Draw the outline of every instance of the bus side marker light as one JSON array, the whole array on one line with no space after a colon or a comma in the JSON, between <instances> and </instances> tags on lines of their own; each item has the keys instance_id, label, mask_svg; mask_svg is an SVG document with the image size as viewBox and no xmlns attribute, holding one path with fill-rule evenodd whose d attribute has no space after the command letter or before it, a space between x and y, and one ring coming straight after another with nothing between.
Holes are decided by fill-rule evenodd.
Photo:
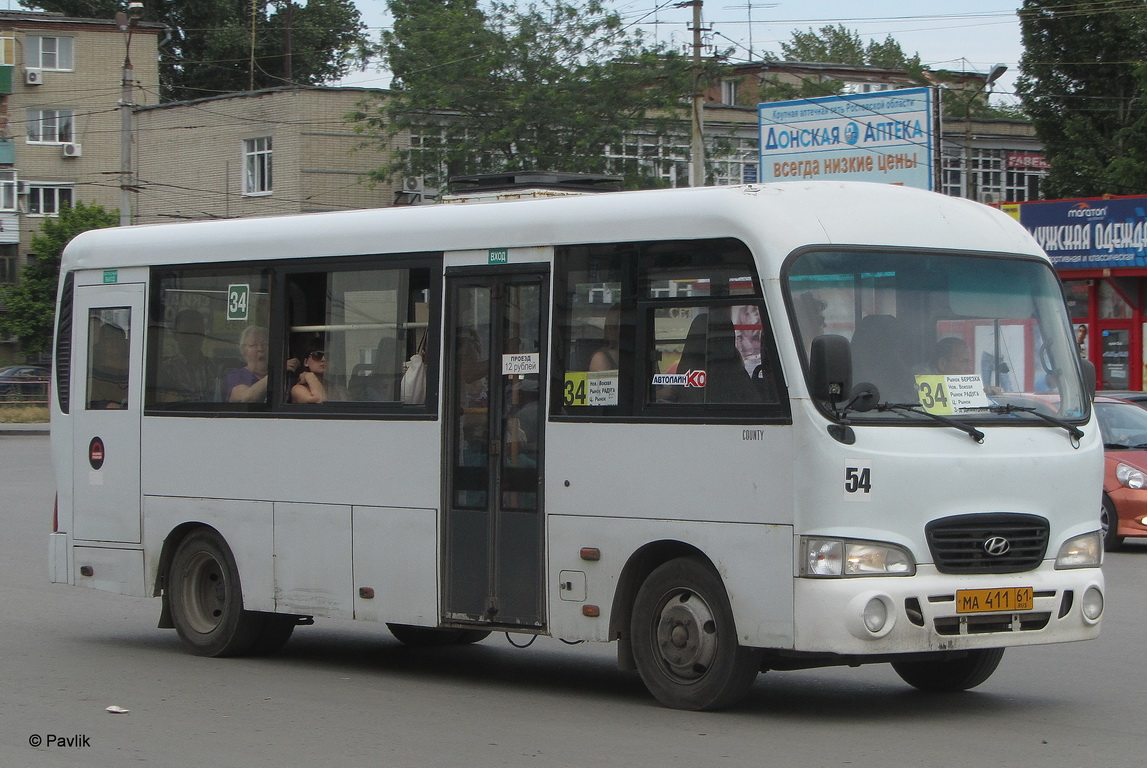
<instances>
[{"instance_id":1,"label":"bus side marker light","mask_svg":"<svg viewBox=\"0 0 1147 768\"><path fill-rule=\"evenodd\" d=\"M580 551L580 556L582 560L591 561L599 561L601 557L600 549L595 547L583 547Z\"/></svg>"},{"instance_id":2,"label":"bus side marker light","mask_svg":"<svg viewBox=\"0 0 1147 768\"><path fill-rule=\"evenodd\" d=\"M583 605L582 612L584 616L595 618L600 616L600 608L596 605Z\"/></svg>"},{"instance_id":3,"label":"bus side marker light","mask_svg":"<svg viewBox=\"0 0 1147 768\"><path fill-rule=\"evenodd\" d=\"M359 596L364 599L374 599L375 595L375 589L368 587L359 587Z\"/></svg>"},{"instance_id":4,"label":"bus side marker light","mask_svg":"<svg viewBox=\"0 0 1147 768\"><path fill-rule=\"evenodd\" d=\"M84 565L80 567L80 575L86 577L90 577L94 576L94 570L92 566L88 565Z\"/></svg>"}]
</instances>

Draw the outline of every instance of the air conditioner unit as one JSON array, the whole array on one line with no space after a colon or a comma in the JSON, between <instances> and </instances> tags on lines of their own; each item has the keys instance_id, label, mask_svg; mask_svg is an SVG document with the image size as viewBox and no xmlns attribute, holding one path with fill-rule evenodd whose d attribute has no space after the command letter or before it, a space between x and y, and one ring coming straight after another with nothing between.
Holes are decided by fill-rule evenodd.
<instances>
[{"instance_id":1,"label":"air conditioner unit","mask_svg":"<svg viewBox=\"0 0 1147 768\"><path fill-rule=\"evenodd\" d=\"M417 176L412 176L403 178L402 191L409 193L418 193L422 192L424 185L423 177Z\"/></svg>"},{"instance_id":2,"label":"air conditioner unit","mask_svg":"<svg viewBox=\"0 0 1147 768\"><path fill-rule=\"evenodd\" d=\"M41 85L43 82L43 73L41 69L33 68L25 68L25 84L30 86Z\"/></svg>"},{"instance_id":3,"label":"air conditioner unit","mask_svg":"<svg viewBox=\"0 0 1147 768\"><path fill-rule=\"evenodd\" d=\"M62 157L67 158L74 158L82 156L82 145L78 143L66 143L61 146Z\"/></svg>"}]
</instances>

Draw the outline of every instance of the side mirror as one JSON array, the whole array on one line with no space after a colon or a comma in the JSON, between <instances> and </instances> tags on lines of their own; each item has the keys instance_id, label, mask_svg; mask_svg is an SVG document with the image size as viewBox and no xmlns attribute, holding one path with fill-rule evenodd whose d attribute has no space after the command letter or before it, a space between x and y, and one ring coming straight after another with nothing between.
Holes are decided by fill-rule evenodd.
<instances>
[{"instance_id":1,"label":"side mirror","mask_svg":"<svg viewBox=\"0 0 1147 768\"><path fill-rule=\"evenodd\" d=\"M1090 398L1094 399L1097 389L1097 371L1093 362L1085 358L1081 358L1080 363L1084 384Z\"/></svg>"},{"instance_id":2,"label":"side mirror","mask_svg":"<svg viewBox=\"0 0 1147 768\"><path fill-rule=\"evenodd\" d=\"M810 386L811 394L816 400L834 404L844 399L852 389L852 366L850 342L840 335L819 335L812 340L810 355Z\"/></svg>"}]
</instances>

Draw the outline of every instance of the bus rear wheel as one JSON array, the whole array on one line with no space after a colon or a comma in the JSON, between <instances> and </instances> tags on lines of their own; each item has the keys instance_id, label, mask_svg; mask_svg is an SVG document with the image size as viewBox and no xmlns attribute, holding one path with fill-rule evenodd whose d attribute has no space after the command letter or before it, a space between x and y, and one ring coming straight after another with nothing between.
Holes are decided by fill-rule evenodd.
<instances>
[{"instance_id":1,"label":"bus rear wheel","mask_svg":"<svg viewBox=\"0 0 1147 768\"><path fill-rule=\"evenodd\" d=\"M914 661L892 662L892 667L901 678L910 685L922 691L937 692L954 692L970 689L983 683L994 673L1000 662L1004 652L1003 648L969 650L966 655L958 658L942 660L932 659Z\"/></svg>"},{"instance_id":2,"label":"bus rear wheel","mask_svg":"<svg viewBox=\"0 0 1147 768\"><path fill-rule=\"evenodd\" d=\"M729 602L721 578L708 563L696 557L683 557L666 562L651 573L639 589L634 603L630 629L635 664L646 687L661 704L675 709L696 710L715 710L733 705L745 696L760 670L761 650L739 645Z\"/></svg>"},{"instance_id":3,"label":"bus rear wheel","mask_svg":"<svg viewBox=\"0 0 1147 768\"><path fill-rule=\"evenodd\" d=\"M387 628L402 644L413 647L429 647L470 644L479 642L487 637L491 632L484 630L452 628L434 628L388 623Z\"/></svg>"},{"instance_id":4,"label":"bus rear wheel","mask_svg":"<svg viewBox=\"0 0 1147 768\"><path fill-rule=\"evenodd\" d=\"M189 534L179 545L172 560L166 585L173 622L182 641L194 654L213 657L243 655L254 647L265 625L265 617L261 614L244 610L238 570L229 547L217 532L204 528Z\"/></svg>"}]
</instances>

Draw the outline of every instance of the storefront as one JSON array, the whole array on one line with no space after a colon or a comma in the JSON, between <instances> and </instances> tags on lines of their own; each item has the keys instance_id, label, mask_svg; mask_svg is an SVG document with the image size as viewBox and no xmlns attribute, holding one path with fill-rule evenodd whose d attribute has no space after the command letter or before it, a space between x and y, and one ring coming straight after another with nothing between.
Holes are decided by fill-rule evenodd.
<instances>
[{"instance_id":1,"label":"storefront","mask_svg":"<svg viewBox=\"0 0 1147 768\"><path fill-rule=\"evenodd\" d=\"M1005 205L1001 207L1020 221L1050 256L1065 286L1068 305L1082 353L1096 365L1100 390L1147 390L1147 368L1144 364L1143 352L1147 342L1147 318L1144 314L1144 302L1147 297L1147 196L1047 201Z\"/></svg>"}]
</instances>

